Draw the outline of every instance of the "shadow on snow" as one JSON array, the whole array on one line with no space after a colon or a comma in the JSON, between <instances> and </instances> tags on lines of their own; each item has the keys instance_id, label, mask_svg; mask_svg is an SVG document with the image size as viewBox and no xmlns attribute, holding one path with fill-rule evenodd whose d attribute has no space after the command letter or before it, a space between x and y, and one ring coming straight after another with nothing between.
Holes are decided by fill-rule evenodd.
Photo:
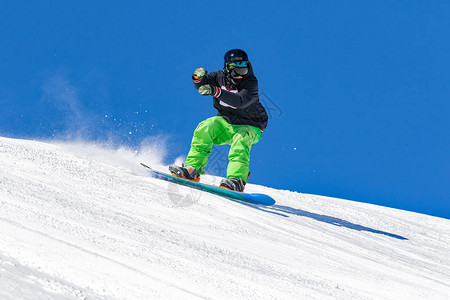
<instances>
[{"instance_id":1,"label":"shadow on snow","mask_svg":"<svg viewBox=\"0 0 450 300\"><path fill-rule=\"evenodd\" d=\"M373 233L387 236L401 240L409 240L402 236L387 232L360 225L338 218L314 213L281 205L274 205L269 207L264 207L259 206L257 209L267 212L279 215L285 217L290 217L284 213L315 219L318 221L330 224L337 226L345 227L354 230L361 231L365 231Z\"/></svg>"}]
</instances>

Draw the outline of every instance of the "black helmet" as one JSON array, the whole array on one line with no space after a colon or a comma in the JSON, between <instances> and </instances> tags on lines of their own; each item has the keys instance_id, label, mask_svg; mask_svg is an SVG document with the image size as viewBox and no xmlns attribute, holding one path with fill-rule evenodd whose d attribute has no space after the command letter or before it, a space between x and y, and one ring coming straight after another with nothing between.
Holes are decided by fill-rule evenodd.
<instances>
[{"instance_id":1,"label":"black helmet","mask_svg":"<svg viewBox=\"0 0 450 300\"><path fill-rule=\"evenodd\" d=\"M232 83L236 84L245 78L249 71L249 64L248 57L245 51L238 49L232 49L225 53L224 58L224 71ZM239 80L239 76L243 76Z\"/></svg>"},{"instance_id":2,"label":"black helmet","mask_svg":"<svg viewBox=\"0 0 450 300\"><path fill-rule=\"evenodd\" d=\"M248 57L246 52L240 49L232 49L225 53L224 58L224 63L225 67L228 63L244 61L248 61Z\"/></svg>"}]
</instances>

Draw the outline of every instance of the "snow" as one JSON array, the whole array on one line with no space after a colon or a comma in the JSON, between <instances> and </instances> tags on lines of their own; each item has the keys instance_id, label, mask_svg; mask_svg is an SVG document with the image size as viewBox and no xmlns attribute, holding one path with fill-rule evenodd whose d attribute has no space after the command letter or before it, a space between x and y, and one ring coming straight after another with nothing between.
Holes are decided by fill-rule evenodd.
<instances>
[{"instance_id":1,"label":"snow","mask_svg":"<svg viewBox=\"0 0 450 300\"><path fill-rule=\"evenodd\" d=\"M246 187L248 192L266 193L276 199L276 205L268 207L246 205L148 177L145 169L138 165L141 161L162 170L161 151L155 147L136 152L125 149L110 149L92 144L27 141L0 137L0 299L294 299L448 299L450 292L450 220L357 202L281 190L250 184ZM215 176L204 176L207 183L219 182Z\"/></svg>"}]
</instances>

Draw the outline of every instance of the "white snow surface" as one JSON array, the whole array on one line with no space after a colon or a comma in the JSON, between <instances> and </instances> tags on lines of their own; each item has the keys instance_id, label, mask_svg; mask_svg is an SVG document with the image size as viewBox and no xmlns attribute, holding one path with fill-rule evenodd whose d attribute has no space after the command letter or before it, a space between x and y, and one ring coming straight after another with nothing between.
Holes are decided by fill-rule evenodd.
<instances>
[{"instance_id":1,"label":"white snow surface","mask_svg":"<svg viewBox=\"0 0 450 300\"><path fill-rule=\"evenodd\" d=\"M275 189L249 184L246 191L269 194L278 202L273 207L251 206L149 177L147 171L138 164L144 162L163 170L160 150L154 147L135 152L125 149L111 149L92 144L41 142L0 137L0 299L450 299L450 220L369 204ZM203 180L216 184L220 178L204 175Z\"/></svg>"}]
</instances>

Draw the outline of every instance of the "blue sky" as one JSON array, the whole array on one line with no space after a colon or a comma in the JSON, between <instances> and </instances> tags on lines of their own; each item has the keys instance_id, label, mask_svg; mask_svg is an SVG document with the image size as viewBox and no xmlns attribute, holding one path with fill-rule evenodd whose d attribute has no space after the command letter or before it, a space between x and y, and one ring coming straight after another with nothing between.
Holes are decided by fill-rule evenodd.
<instances>
[{"instance_id":1,"label":"blue sky","mask_svg":"<svg viewBox=\"0 0 450 300\"><path fill-rule=\"evenodd\" d=\"M88 140L107 140L119 145L136 147L148 137L160 137L166 140L169 150L167 163L188 152L193 130L200 121L216 114L210 97L202 97L194 90L190 77L195 68L203 67L210 71L222 69L223 54L232 47L247 50L258 78L262 101L270 112L269 125L261 140L252 150L250 182L272 187L356 200L450 218L450 135L449 131L450 61L450 3L446 1L302 1L254 2L228 1L223 4L207 1L161 1L157 3L148 1L69 1L9 2L0 4L0 136L39 139L81 138ZM223 176L227 147L216 147L209 170Z\"/></svg>"}]
</instances>

